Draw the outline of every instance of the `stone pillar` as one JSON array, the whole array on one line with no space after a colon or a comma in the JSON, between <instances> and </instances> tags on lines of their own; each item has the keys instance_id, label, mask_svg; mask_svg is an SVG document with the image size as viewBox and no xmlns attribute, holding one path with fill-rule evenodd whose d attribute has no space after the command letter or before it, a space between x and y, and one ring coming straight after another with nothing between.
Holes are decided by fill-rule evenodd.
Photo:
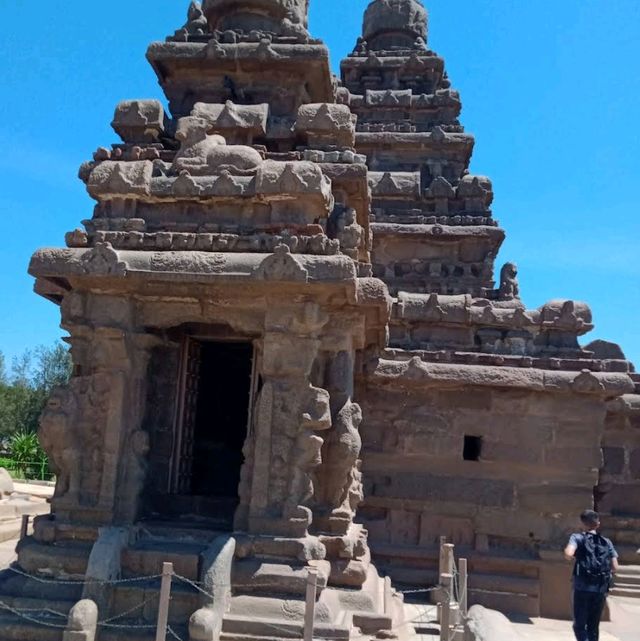
<instances>
[{"instance_id":1,"label":"stone pillar","mask_svg":"<svg viewBox=\"0 0 640 641\"><path fill-rule=\"evenodd\" d=\"M297 537L305 536L312 519L311 507L315 492L315 471L321 461L321 451L324 441L320 434L331 426L331 418L328 392L311 384L311 374L320 344L318 333L328 321L328 316L314 303L290 307L274 302L267 313L259 373L262 383L255 406L252 451L248 461L251 466L251 489L248 510L248 528L250 532Z\"/></svg>"},{"instance_id":2,"label":"stone pillar","mask_svg":"<svg viewBox=\"0 0 640 641\"><path fill-rule=\"evenodd\" d=\"M146 373L150 350L156 339L145 334L137 334L133 329L133 304L129 301L98 296L84 298L75 293L72 301L63 305L64 327L70 332L75 374L67 387L55 390L41 419L40 438L58 477L52 508L59 520L98 525L125 524L133 522L136 515L138 494L143 481L143 463L148 447L146 435L140 429L145 403Z\"/></svg>"}]
</instances>

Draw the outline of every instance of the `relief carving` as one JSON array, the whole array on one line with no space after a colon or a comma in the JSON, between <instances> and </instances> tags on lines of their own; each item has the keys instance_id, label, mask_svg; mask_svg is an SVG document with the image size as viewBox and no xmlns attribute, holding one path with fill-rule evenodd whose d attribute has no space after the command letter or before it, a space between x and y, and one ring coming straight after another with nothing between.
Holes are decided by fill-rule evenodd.
<instances>
[{"instance_id":1,"label":"relief carving","mask_svg":"<svg viewBox=\"0 0 640 641\"><path fill-rule=\"evenodd\" d=\"M263 261L254 273L256 279L268 281L297 281L304 282L308 281L308 272L291 253L290 249L287 245L281 244L275 248L274 253Z\"/></svg>"},{"instance_id":2,"label":"relief carving","mask_svg":"<svg viewBox=\"0 0 640 641\"><path fill-rule=\"evenodd\" d=\"M325 499L334 516L346 518L352 518L363 497L362 478L359 468L359 460L362 444L359 428L362 421L362 411L359 405L348 400L337 415L333 429L328 439L325 455L326 463L324 472L325 488Z\"/></svg>"},{"instance_id":3,"label":"relief carving","mask_svg":"<svg viewBox=\"0 0 640 641\"><path fill-rule=\"evenodd\" d=\"M55 498L65 498L72 502L77 501L80 481L78 473L78 465L81 454L77 437L78 404L72 389L68 388L57 388L52 394L40 419L40 425L38 434L41 445L49 457L50 466L57 478L55 493Z\"/></svg>"},{"instance_id":4,"label":"relief carving","mask_svg":"<svg viewBox=\"0 0 640 641\"><path fill-rule=\"evenodd\" d=\"M110 407L112 380L109 374L97 374L92 376L73 378L67 387L55 389L40 419L39 439L50 459L52 468L58 478L55 493L56 499L62 499L71 504L87 503L95 504L98 499L101 476L102 447L101 440L103 436L104 425L107 421Z\"/></svg>"},{"instance_id":5,"label":"relief carving","mask_svg":"<svg viewBox=\"0 0 640 641\"><path fill-rule=\"evenodd\" d=\"M288 497L285 503L284 512L285 517L290 518L311 519L311 511L308 506L315 495L316 487L315 471L322 463L322 448L325 440L317 435L315 431L324 431L329 429L332 423L331 418L329 393L325 390L310 386L303 402L300 426L290 456L291 473L289 485Z\"/></svg>"}]
</instances>

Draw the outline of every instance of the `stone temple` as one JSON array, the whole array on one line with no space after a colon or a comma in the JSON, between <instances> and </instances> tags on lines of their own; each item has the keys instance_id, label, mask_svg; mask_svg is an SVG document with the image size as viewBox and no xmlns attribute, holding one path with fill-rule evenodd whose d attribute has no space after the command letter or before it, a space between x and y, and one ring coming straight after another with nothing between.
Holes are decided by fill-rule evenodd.
<instances>
[{"instance_id":1,"label":"stone temple","mask_svg":"<svg viewBox=\"0 0 640 641\"><path fill-rule=\"evenodd\" d=\"M341 79L332 76L327 48L307 30L308 0L207 0L189 6L187 22L163 42L152 43L146 54L168 102L168 114L159 100L128 100L117 105L112 126L123 142L98 150L79 172L96 204L93 215L66 236L66 249L39 249L29 266L39 294L59 305L75 366L71 384L55 393L43 415L40 434L58 478L51 516L37 518L34 533L19 544L18 573L0 574L0 596L4 602L27 597L34 607L69 608L83 596L97 600L101 619L112 617L132 626L155 619L154 605L141 607L158 589L157 581L134 580L159 573L163 561L172 561L178 574L211 587L215 602L183 584L173 595L170 621L192 639L300 637L308 568L316 568L320 581L316 635L329 638L408 636L399 593L383 604L380 578L389 575L397 588L429 586L436 582L439 537L446 536L470 562L471 602L530 615L561 616L567 613L569 568L559 552L580 511L597 502L626 562L634 560L640 518L640 380L617 346L599 341L582 348L578 340L594 327L585 303L555 299L538 309L527 309L520 300L516 266L508 262L495 276L494 261L506 234L492 216L492 181L468 172L475 139L460 125L461 100L447 77L443 59L427 48L427 12L417 0L374 0L366 9L362 36L341 66ZM33 639L26 621L8 618L3 625L6 638ZM130 639L123 630L104 629L99 639ZM62 630L47 629L47 639L62 639Z\"/></svg>"}]
</instances>

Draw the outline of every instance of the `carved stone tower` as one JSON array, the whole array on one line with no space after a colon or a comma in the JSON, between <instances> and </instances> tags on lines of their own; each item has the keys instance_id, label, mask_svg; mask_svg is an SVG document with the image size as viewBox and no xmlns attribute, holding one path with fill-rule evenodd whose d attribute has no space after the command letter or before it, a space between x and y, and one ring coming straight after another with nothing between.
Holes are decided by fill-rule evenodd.
<instances>
[{"instance_id":1,"label":"carved stone tower","mask_svg":"<svg viewBox=\"0 0 640 641\"><path fill-rule=\"evenodd\" d=\"M427 12L417 0L376 0L369 5L355 50L341 65L341 82L331 75L327 48L307 32L307 0L209 0L189 6L187 22L170 37L149 47L147 55L169 103L169 115L158 100L122 101L111 123L122 142L98 150L79 172L96 204L92 217L66 236L67 248L36 251L30 267L38 293L59 305L75 367L70 386L55 393L42 419L41 436L58 476L51 517L41 518L19 549L20 576L0 577L0 595L30 594L70 605L83 596L97 600L101 620L115 617L132 626L153 622L155 613L143 604L159 590L152 577L171 559L181 576L209 587L213 600L184 584L171 612L172 626L192 639L300 637L307 573L317 569L320 583L316 633L328 638L408 636L400 594L381 600L381 571L410 586L433 584L441 534L463 547L476 577L471 600L534 615L559 613L565 607L553 589L566 571L555 551L576 511L593 501L607 401L634 390L626 360L579 346L578 337L592 329L591 310L583 303L556 300L530 311L520 301L516 266L508 262L494 283L494 261L505 235L490 211L493 195L490 179L468 174L474 140L458 122L462 102L446 76L443 59L427 49ZM67 581L64 593L43 592L42 578ZM125 638L105 627L99 639Z\"/></svg>"}]
</instances>

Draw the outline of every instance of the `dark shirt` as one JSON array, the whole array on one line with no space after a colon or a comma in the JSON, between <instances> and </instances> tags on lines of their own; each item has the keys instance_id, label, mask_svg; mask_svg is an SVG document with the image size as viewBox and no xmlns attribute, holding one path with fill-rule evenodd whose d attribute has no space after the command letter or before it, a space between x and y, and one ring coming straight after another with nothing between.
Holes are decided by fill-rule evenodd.
<instances>
[{"instance_id":1,"label":"dark shirt","mask_svg":"<svg viewBox=\"0 0 640 641\"><path fill-rule=\"evenodd\" d=\"M573 584L574 590L579 591L602 593L606 593L609 588L608 582L604 582L601 584L594 584L590 582L584 577L573 574ZM586 533L575 533L570 536L569 545L574 546L577 550L584 545ZM610 558L614 559L618 558L618 554L612 542L608 538L603 537L610 549Z\"/></svg>"}]
</instances>

